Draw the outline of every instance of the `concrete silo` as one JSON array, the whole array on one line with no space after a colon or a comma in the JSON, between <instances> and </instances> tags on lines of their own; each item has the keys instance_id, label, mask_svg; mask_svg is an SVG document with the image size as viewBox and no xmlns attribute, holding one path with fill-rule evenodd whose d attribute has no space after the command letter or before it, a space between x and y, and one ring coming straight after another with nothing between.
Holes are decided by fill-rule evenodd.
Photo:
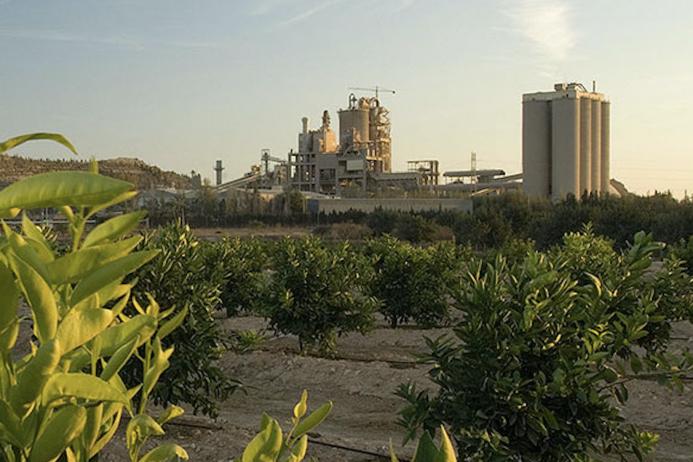
<instances>
[{"instance_id":1,"label":"concrete silo","mask_svg":"<svg viewBox=\"0 0 693 462\"><path fill-rule=\"evenodd\" d=\"M590 101L592 105L591 114L591 124L592 128L591 133L591 181L592 191L597 193L601 192L601 150L602 128L602 103L599 99Z\"/></svg>"},{"instance_id":2,"label":"concrete silo","mask_svg":"<svg viewBox=\"0 0 693 462\"><path fill-rule=\"evenodd\" d=\"M602 104L601 137L601 191L607 193L609 192L610 178L610 102L604 101Z\"/></svg>"},{"instance_id":3,"label":"concrete silo","mask_svg":"<svg viewBox=\"0 0 693 462\"><path fill-rule=\"evenodd\" d=\"M529 100L523 103L523 117L522 121L523 139L523 166L525 190L528 195L535 196L549 196L551 189L551 154L552 150L551 117L551 109L550 102Z\"/></svg>"},{"instance_id":4,"label":"concrete silo","mask_svg":"<svg viewBox=\"0 0 693 462\"><path fill-rule=\"evenodd\" d=\"M578 99L566 96L552 101L552 189L551 196L555 199L563 198L570 194L578 197L580 188L580 103Z\"/></svg>"},{"instance_id":5,"label":"concrete silo","mask_svg":"<svg viewBox=\"0 0 693 462\"><path fill-rule=\"evenodd\" d=\"M555 84L554 91L527 94L523 95L523 181L525 193L530 196L550 197L554 200L560 200L570 195L580 197L583 193L608 192L609 176L609 104L602 94L587 91L581 84Z\"/></svg>"},{"instance_id":6,"label":"concrete silo","mask_svg":"<svg viewBox=\"0 0 693 462\"><path fill-rule=\"evenodd\" d=\"M367 143L370 139L370 105L365 97L357 101L350 100L350 105L348 109L339 111L340 133L340 144L345 145L350 145L362 143Z\"/></svg>"}]
</instances>

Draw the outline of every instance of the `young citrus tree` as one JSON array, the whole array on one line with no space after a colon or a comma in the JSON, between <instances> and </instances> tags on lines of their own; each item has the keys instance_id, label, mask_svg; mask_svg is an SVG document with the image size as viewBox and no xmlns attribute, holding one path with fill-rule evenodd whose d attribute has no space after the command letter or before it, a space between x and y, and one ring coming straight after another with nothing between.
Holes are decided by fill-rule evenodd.
<instances>
[{"instance_id":1,"label":"young citrus tree","mask_svg":"<svg viewBox=\"0 0 693 462\"><path fill-rule=\"evenodd\" d=\"M657 380L680 386L682 375L693 371L693 357L687 353L674 357L663 353L665 344L642 350L638 345L652 335L668 322L661 301L648 286L645 272L651 265L653 253L660 248L647 235L639 234L623 259L624 269L612 276L576 275L561 255L530 254L524 262L509 267L501 257L483 269L481 264L465 278L455 299L465 319L454 331L456 337L429 340L431 369L430 378L440 387L435 395L405 385L398 393L410 403L401 413L401 421L411 432L421 427L432 432L442 422L450 429L461 456L474 461L492 460L585 461L607 454L640 459L654 448L657 437L625 423L618 407L628 400L628 384L636 379Z\"/></svg>"},{"instance_id":2,"label":"young citrus tree","mask_svg":"<svg viewBox=\"0 0 693 462\"><path fill-rule=\"evenodd\" d=\"M216 319L215 314L220 306L220 296L224 280L224 266L221 260L209 258L209 249L213 244L198 240L189 227L178 223L173 223L146 235L140 247L144 250L158 252L158 256L137 270L138 283L133 292L139 298L150 292L160 303L173 309L176 314L184 311L189 313L179 328L164 341L164 347L176 346L176 353L171 359L171 364L153 391L152 398L156 404L165 405L186 403L192 406L194 411L213 416L218 414L218 402L224 400L239 387L239 382L228 377L218 366L217 362L229 345L230 340ZM132 360L125 368L126 383L132 386L142 380L141 369ZM130 305L127 312L135 312L135 307Z\"/></svg>"},{"instance_id":3,"label":"young citrus tree","mask_svg":"<svg viewBox=\"0 0 693 462\"><path fill-rule=\"evenodd\" d=\"M429 247L419 247L389 236L371 240L366 244L365 253L371 262L374 271L369 283L370 293L381 301L380 311L394 328L413 319L420 325L433 326L446 321L449 315L448 301L449 287L459 265L454 246L445 244Z\"/></svg>"},{"instance_id":4,"label":"young citrus tree","mask_svg":"<svg viewBox=\"0 0 693 462\"><path fill-rule=\"evenodd\" d=\"M0 219L21 217L20 230L14 230L3 220L0 241L0 455L9 462L32 461L88 461L94 459L115 434L124 414L131 416L126 432L129 460L142 462L169 461L188 458L184 450L175 444L162 445L142 455L144 445L150 436L163 434L162 424L183 412L180 408L170 407L157 420L147 414L148 397L165 368L174 349L164 349L161 342L182 322L185 312L171 318L171 311L162 311L154 299L149 297L137 301L130 297L134 283L130 274L156 256L154 251L133 252L142 238L127 236L137 225L142 215L136 212L115 217L86 232L86 222L100 211L130 199L135 195L131 184L99 175L94 167L91 172L57 172L38 175L19 181L0 191ZM45 208L59 209L67 220L71 245L66 253L58 253L40 230L27 216L26 211ZM144 352L138 359L144 381L128 390L119 373L138 347ZM33 139L52 139L75 151L71 144L58 134L34 134L11 139L0 144L0 154L17 145ZM20 330L33 329L33 335L28 345L17 344ZM132 301L138 311L130 316L123 313L124 307ZM136 396L140 406L132 404Z\"/></svg>"},{"instance_id":5,"label":"young citrus tree","mask_svg":"<svg viewBox=\"0 0 693 462\"><path fill-rule=\"evenodd\" d=\"M272 326L277 331L298 336L301 347L316 345L324 352L333 352L336 346L337 335L355 331L363 333L373 325L373 314L379 303L373 298L365 295L369 266L363 257L353 251L347 243L337 245L333 248L326 247L318 238L303 239L284 239L276 245L271 255L273 272L267 300L267 315Z\"/></svg>"}]
</instances>

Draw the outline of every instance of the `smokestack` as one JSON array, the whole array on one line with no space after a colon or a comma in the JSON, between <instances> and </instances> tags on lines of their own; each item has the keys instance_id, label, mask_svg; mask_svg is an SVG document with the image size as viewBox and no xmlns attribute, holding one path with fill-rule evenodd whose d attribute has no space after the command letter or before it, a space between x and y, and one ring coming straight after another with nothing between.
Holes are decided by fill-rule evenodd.
<instances>
[{"instance_id":1,"label":"smokestack","mask_svg":"<svg viewBox=\"0 0 693 462\"><path fill-rule=\"evenodd\" d=\"M596 80L593 80L592 92L595 93L596 93Z\"/></svg>"},{"instance_id":2,"label":"smokestack","mask_svg":"<svg viewBox=\"0 0 693 462\"><path fill-rule=\"evenodd\" d=\"M308 126L309 120L307 117L303 117L302 120L302 132L303 134L307 134L308 132Z\"/></svg>"},{"instance_id":3,"label":"smokestack","mask_svg":"<svg viewBox=\"0 0 693 462\"><path fill-rule=\"evenodd\" d=\"M217 160L216 163L214 170L216 173L216 185L218 186L222 184L222 173L224 169L222 164L222 160Z\"/></svg>"}]
</instances>

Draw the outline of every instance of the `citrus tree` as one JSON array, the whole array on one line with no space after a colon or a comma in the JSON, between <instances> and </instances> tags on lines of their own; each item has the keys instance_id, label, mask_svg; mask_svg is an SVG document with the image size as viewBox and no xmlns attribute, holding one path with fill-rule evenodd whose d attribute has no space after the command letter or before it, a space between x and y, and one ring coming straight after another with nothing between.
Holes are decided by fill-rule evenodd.
<instances>
[{"instance_id":1,"label":"citrus tree","mask_svg":"<svg viewBox=\"0 0 693 462\"><path fill-rule=\"evenodd\" d=\"M599 276L574 272L566 255L532 253L522 262L509 267L502 257L484 267L481 263L463 279L456 296L456 303L464 318L451 337L428 340L431 379L439 388L435 395L404 385L398 393L409 402L401 415L401 423L410 430L410 438L419 427L432 432L441 422L447 425L464 460L495 460L588 461L605 454L641 459L655 447L657 436L625 423L618 406L628 401L628 385L635 380L656 380L681 387L681 377L693 370L693 357L687 353L674 356L665 353L666 342L651 341L653 334L669 323L665 306L652 289L647 271L660 247L642 232L623 256L621 271Z\"/></svg>"},{"instance_id":2,"label":"citrus tree","mask_svg":"<svg viewBox=\"0 0 693 462\"><path fill-rule=\"evenodd\" d=\"M449 292L448 288L459 264L454 246L445 244L429 247L419 247L390 236L385 236L378 239L371 240L367 243L364 252L371 262L374 271L369 283L369 292L381 302L380 311L390 323L393 328L412 319L420 325L431 326L445 322L448 318Z\"/></svg>"},{"instance_id":3,"label":"citrus tree","mask_svg":"<svg viewBox=\"0 0 693 462\"><path fill-rule=\"evenodd\" d=\"M364 258L352 250L347 242L328 249L319 239L311 237L303 239L284 239L275 246L271 256L273 272L268 295L266 315L272 327L280 333L297 335L302 350L307 346L317 346L324 352L334 352L337 336L354 331L364 333L373 325L373 314L379 304L375 299L367 295L365 286L368 279L369 266Z\"/></svg>"},{"instance_id":4,"label":"citrus tree","mask_svg":"<svg viewBox=\"0 0 693 462\"><path fill-rule=\"evenodd\" d=\"M178 222L148 233L140 246L142 250L157 252L158 256L137 270L138 285L133 289L136 296L141 297L148 293L152 294L157 300L177 313L185 312L189 313L179 328L164 341L164 347L176 346L176 353L171 359L170 366L152 392L152 399L157 404L163 405L187 403L194 411L213 416L218 414L218 402L225 400L240 384L226 375L216 363L229 346L229 339L214 316L221 304L220 295L225 281L223 261L210 257L209 249L213 244L198 240L189 227ZM131 361L124 369L127 383L133 386L143 378L136 361ZM135 305L127 307L128 312L137 312Z\"/></svg>"},{"instance_id":5,"label":"citrus tree","mask_svg":"<svg viewBox=\"0 0 693 462\"><path fill-rule=\"evenodd\" d=\"M162 424L182 413L180 408L170 407L156 420L147 413L148 397L166 367L174 348L164 349L161 342L182 322L185 312L171 318L171 310L162 310L153 298L132 299L131 294L135 283L130 274L154 258L156 251L133 251L141 240L139 236L127 237L142 217L137 212L112 218L87 232L86 223L100 211L130 199L135 195L131 184L99 175L94 166L90 172L54 172L33 176L15 183L0 191L0 219L22 218L18 230L3 221L0 242L0 452L6 461L86 461L94 459L116 433L124 415L131 417L125 433L130 461L148 462L187 459L186 451L174 444L159 446L144 454L143 449L149 437L163 434ZM65 253L58 252L26 214L30 209L59 209L67 221L71 244ZM138 347L144 352L138 359L144 381L127 389L119 373ZM0 153L31 139L52 139L74 151L74 147L60 135L42 133L14 138L0 144ZM19 333L30 328L33 334L28 343L18 342ZM137 306L137 313L127 316L122 310L131 302ZM136 396L140 405L132 403Z\"/></svg>"}]
</instances>

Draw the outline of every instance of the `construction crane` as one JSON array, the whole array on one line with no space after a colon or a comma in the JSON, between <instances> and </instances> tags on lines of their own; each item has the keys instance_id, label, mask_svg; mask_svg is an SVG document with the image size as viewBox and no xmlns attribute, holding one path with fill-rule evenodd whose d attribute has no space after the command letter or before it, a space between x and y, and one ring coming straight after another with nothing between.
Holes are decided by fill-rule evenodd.
<instances>
[{"instance_id":1,"label":"construction crane","mask_svg":"<svg viewBox=\"0 0 693 462\"><path fill-rule=\"evenodd\" d=\"M348 90L359 91L372 92L376 93L375 94L376 99L379 99L379 93L382 92L393 94L397 94L395 90L388 89L377 86L373 88L372 88L349 87Z\"/></svg>"}]
</instances>

